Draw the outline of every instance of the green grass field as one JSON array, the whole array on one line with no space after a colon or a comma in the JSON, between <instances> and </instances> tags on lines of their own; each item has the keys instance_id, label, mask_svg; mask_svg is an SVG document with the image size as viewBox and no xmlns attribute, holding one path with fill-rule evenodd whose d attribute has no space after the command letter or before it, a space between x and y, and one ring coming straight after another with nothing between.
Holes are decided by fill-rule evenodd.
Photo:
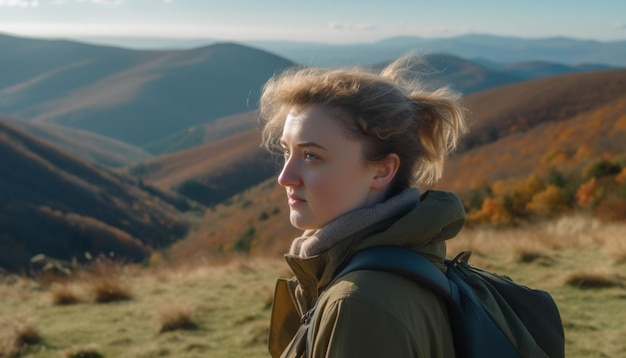
<instances>
[{"instance_id":1,"label":"green grass field","mask_svg":"<svg viewBox=\"0 0 626 358\"><path fill-rule=\"evenodd\" d=\"M126 267L121 270L109 270L104 278L97 275L79 275L72 281L54 284L37 282L17 277L6 277L0 287L0 357L267 357L266 342L271 300L275 278L289 273L281 259L238 258L222 264L201 263L179 268L150 268ZM523 285L550 291L559 306L565 328L567 357L620 357L626 350L626 260L626 224L602 224L587 218L573 217L531 228L517 229L467 229L449 244L449 255L470 248L474 253L470 262L485 269L507 275ZM123 293L118 301L98 303L116 292Z\"/></svg>"}]
</instances>

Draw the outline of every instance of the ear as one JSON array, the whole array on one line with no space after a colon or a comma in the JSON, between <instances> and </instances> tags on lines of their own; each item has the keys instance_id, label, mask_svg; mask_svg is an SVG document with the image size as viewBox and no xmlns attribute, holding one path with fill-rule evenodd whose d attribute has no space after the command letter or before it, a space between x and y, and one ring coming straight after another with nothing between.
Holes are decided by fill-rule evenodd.
<instances>
[{"instance_id":1,"label":"ear","mask_svg":"<svg viewBox=\"0 0 626 358\"><path fill-rule=\"evenodd\" d=\"M386 188L391 182L395 176L398 170L400 163L400 159L398 155L394 153L391 153L381 160L373 164L372 165L374 169L374 175L371 186L372 189L378 190Z\"/></svg>"}]
</instances>

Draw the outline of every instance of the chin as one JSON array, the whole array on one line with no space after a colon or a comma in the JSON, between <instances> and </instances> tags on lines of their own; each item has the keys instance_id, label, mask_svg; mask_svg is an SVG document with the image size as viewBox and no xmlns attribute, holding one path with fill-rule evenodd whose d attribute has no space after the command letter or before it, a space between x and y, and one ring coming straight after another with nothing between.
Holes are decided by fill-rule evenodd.
<instances>
[{"instance_id":1,"label":"chin","mask_svg":"<svg viewBox=\"0 0 626 358\"><path fill-rule=\"evenodd\" d=\"M292 213L290 220L292 226L300 230L316 230L320 228L320 226L295 213Z\"/></svg>"}]
</instances>

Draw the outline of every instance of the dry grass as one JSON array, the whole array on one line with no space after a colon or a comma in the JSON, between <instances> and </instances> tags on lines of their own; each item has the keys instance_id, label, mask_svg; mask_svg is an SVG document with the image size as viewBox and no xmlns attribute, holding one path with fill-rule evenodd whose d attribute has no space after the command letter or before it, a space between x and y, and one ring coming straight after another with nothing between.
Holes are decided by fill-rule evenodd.
<instances>
[{"instance_id":1,"label":"dry grass","mask_svg":"<svg viewBox=\"0 0 626 358\"><path fill-rule=\"evenodd\" d=\"M168 305L158 314L159 330L160 333L177 330L193 330L198 328L198 324L194 321L195 312L195 308L193 305L181 303L173 303Z\"/></svg>"},{"instance_id":2,"label":"dry grass","mask_svg":"<svg viewBox=\"0 0 626 358\"><path fill-rule=\"evenodd\" d=\"M589 289L618 287L623 286L622 281L619 277L612 273L600 272L578 272L570 274L564 282L568 285L580 288Z\"/></svg>"},{"instance_id":3,"label":"dry grass","mask_svg":"<svg viewBox=\"0 0 626 358\"><path fill-rule=\"evenodd\" d=\"M35 324L35 319L31 317L20 315L0 319L0 357L15 357L27 351L32 346L41 343L42 338Z\"/></svg>"},{"instance_id":4,"label":"dry grass","mask_svg":"<svg viewBox=\"0 0 626 358\"><path fill-rule=\"evenodd\" d=\"M94 301L98 303L107 303L128 300L133 297L129 287L118 277L105 275L107 276L94 276L87 284Z\"/></svg>"},{"instance_id":5,"label":"dry grass","mask_svg":"<svg viewBox=\"0 0 626 358\"><path fill-rule=\"evenodd\" d=\"M60 277L47 277L42 281L42 286L47 288L51 298L52 303L56 305L70 305L85 302L107 303L132 299L133 295L128 282L128 275L126 267L121 263L100 258L86 266L77 268L71 275Z\"/></svg>"},{"instance_id":6,"label":"dry grass","mask_svg":"<svg viewBox=\"0 0 626 358\"><path fill-rule=\"evenodd\" d=\"M49 292L51 297L52 303L56 305L66 305L77 304L83 300L79 291L78 285L71 283L63 283L61 284L54 284L49 288Z\"/></svg>"},{"instance_id":7,"label":"dry grass","mask_svg":"<svg viewBox=\"0 0 626 358\"><path fill-rule=\"evenodd\" d=\"M105 356L100 353L100 347L96 344L92 343L84 346L76 347L72 347L68 349L64 352L64 358L102 358Z\"/></svg>"},{"instance_id":8,"label":"dry grass","mask_svg":"<svg viewBox=\"0 0 626 358\"><path fill-rule=\"evenodd\" d=\"M176 267L155 267L139 270L119 267L103 277L114 278L132 291L132 299L110 304L95 304L90 288L97 276L94 270L77 275L74 281L64 283L73 284L79 304L68 305L50 304L50 292L38 289L37 284L24 279L11 281L11 286L0 284L0 317L20 315L37 319L39 329L38 337L45 337L45 343L29 348L28 357L45 358L69 357L82 351L87 358L91 345L98 344L92 353L107 357L145 357L168 356L185 358L198 357L268 357L266 348L271 299L276 277L289 275L282 259L264 259L242 256L217 263L198 260ZM626 342L622 339L626 334L626 280L623 276L624 263L618 260L625 252L626 223L603 223L586 217L568 217L535 227L496 229L468 229L448 242L450 257L462 250L473 249L471 264L511 277L518 283L550 292L559 306L565 328L567 357L619 357L626 351ZM583 279L594 284L574 284L573 278ZM604 278L608 284L598 284Z\"/></svg>"}]
</instances>

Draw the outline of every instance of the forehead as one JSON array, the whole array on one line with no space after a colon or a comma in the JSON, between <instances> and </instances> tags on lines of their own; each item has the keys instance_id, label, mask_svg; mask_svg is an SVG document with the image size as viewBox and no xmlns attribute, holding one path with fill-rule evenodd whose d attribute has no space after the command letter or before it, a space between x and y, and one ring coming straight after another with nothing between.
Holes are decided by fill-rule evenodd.
<instances>
[{"instance_id":1,"label":"forehead","mask_svg":"<svg viewBox=\"0 0 626 358\"><path fill-rule=\"evenodd\" d=\"M303 108L293 107L287 114L285 120L282 134L283 138L295 135L307 137L308 136L314 137L325 136L333 138L339 136L344 136L344 133L341 122L331 111L321 106L311 106Z\"/></svg>"}]
</instances>

